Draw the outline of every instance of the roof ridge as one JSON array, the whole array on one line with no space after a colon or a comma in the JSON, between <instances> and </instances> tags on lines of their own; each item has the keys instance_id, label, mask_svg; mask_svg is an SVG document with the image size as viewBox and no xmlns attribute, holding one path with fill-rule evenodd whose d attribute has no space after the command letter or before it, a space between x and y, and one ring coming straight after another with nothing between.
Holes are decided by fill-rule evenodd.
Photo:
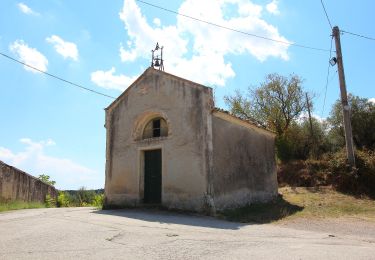
<instances>
[{"instance_id":1,"label":"roof ridge","mask_svg":"<svg viewBox=\"0 0 375 260\"><path fill-rule=\"evenodd\" d=\"M123 96L125 96L129 89L131 89L133 85L135 85L144 75L150 71L158 73L162 73L168 76L170 76L174 78L188 82L196 86L206 88L211 89L213 88L204 85L179 76L160 70L156 69L152 67L148 67L142 74L125 89L112 103L105 108L105 110L109 109L110 108L119 102Z\"/></svg>"},{"instance_id":2,"label":"roof ridge","mask_svg":"<svg viewBox=\"0 0 375 260\"><path fill-rule=\"evenodd\" d=\"M253 118L249 119L244 119L236 115L229 111L218 107L214 107L213 110L224 113L230 115L230 116L240 120L247 123L254 125L260 128L264 129L273 133L275 133L274 132L268 129L265 125L258 121Z\"/></svg>"}]
</instances>

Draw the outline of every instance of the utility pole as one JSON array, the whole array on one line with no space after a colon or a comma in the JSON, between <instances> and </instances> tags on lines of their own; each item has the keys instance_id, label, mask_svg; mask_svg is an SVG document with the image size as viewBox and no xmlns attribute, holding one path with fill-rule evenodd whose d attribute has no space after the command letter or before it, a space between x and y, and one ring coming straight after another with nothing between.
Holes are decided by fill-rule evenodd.
<instances>
[{"instance_id":1,"label":"utility pole","mask_svg":"<svg viewBox=\"0 0 375 260\"><path fill-rule=\"evenodd\" d=\"M308 95L306 92L306 100L308 112L310 127L310 132L312 140L313 140L313 129L312 120L311 116L310 105L308 97Z\"/></svg>"},{"instance_id":2,"label":"utility pole","mask_svg":"<svg viewBox=\"0 0 375 260\"><path fill-rule=\"evenodd\" d=\"M306 94L306 101L308 112L310 128L310 139L311 151L311 155L315 158L317 158L317 145L315 141L314 140L313 123L312 125L311 109L310 104L307 92Z\"/></svg>"},{"instance_id":3,"label":"utility pole","mask_svg":"<svg viewBox=\"0 0 375 260\"><path fill-rule=\"evenodd\" d=\"M355 167L355 162L353 142L351 122L350 115L350 107L348 103L346 87L344 70L343 63L341 48L340 36L340 32L338 26L334 26L332 30L332 35L335 39L336 52L337 56L336 58L337 62L339 79L340 84L341 100L343 111L343 117L345 134L347 157L349 164L353 167Z\"/></svg>"}]
</instances>

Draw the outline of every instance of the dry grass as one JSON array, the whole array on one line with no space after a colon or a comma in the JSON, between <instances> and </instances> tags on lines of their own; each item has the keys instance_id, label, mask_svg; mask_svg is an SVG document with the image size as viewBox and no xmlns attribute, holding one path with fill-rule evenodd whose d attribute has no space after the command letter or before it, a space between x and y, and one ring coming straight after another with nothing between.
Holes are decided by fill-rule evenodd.
<instances>
[{"instance_id":1,"label":"dry grass","mask_svg":"<svg viewBox=\"0 0 375 260\"><path fill-rule=\"evenodd\" d=\"M290 187L284 187L279 189L279 193L283 194L283 198L291 204L303 207L303 211L296 212L293 217L313 217L324 218L347 217L357 217L375 221L375 200L356 198L352 196L343 194L336 191L329 187L311 188L304 188L300 187L296 188Z\"/></svg>"},{"instance_id":2,"label":"dry grass","mask_svg":"<svg viewBox=\"0 0 375 260\"><path fill-rule=\"evenodd\" d=\"M232 221L245 222L267 223L295 218L326 218L349 217L354 217L368 220L375 221L375 200L367 199L361 199L340 193L328 187L312 188L308 188L300 187L296 188L290 187L284 187L279 189L280 196L272 202L266 203L255 203L242 208L220 212L219 216Z\"/></svg>"},{"instance_id":3,"label":"dry grass","mask_svg":"<svg viewBox=\"0 0 375 260\"><path fill-rule=\"evenodd\" d=\"M5 211L21 209L41 208L42 208L46 207L44 203L36 202L30 202L16 201L12 201L8 202L0 201L0 212Z\"/></svg>"}]
</instances>

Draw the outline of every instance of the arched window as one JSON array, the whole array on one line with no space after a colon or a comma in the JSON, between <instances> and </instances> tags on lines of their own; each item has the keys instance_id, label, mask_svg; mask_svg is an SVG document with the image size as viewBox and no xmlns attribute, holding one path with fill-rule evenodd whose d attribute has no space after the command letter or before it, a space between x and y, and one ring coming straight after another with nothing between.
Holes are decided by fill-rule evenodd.
<instances>
[{"instance_id":1,"label":"arched window","mask_svg":"<svg viewBox=\"0 0 375 260\"><path fill-rule=\"evenodd\" d=\"M166 120L160 117L156 118L155 118L149 121L146 125L143 132L143 139L153 138L158 137L164 137L168 135L168 128Z\"/></svg>"}]
</instances>

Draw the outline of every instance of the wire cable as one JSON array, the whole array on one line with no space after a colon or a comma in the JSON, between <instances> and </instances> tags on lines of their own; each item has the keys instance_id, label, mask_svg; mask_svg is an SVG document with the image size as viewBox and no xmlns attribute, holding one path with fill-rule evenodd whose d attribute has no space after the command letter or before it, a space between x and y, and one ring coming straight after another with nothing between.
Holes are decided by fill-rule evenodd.
<instances>
[{"instance_id":1,"label":"wire cable","mask_svg":"<svg viewBox=\"0 0 375 260\"><path fill-rule=\"evenodd\" d=\"M332 27L333 28L331 23L327 12L325 6L323 2L323 0L321 0L321 4L325 13L327 20L332 31Z\"/></svg>"},{"instance_id":2,"label":"wire cable","mask_svg":"<svg viewBox=\"0 0 375 260\"><path fill-rule=\"evenodd\" d=\"M330 63L331 62L328 62L327 74L326 81L324 97L322 112L321 117L323 117L325 106L327 90L329 82L330 66L331 66ZM330 54L329 61L330 61L332 56L332 50L333 36L331 37L330 50Z\"/></svg>"},{"instance_id":3,"label":"wire cable","mask_svg":"<svg viewBox=\"0 0 375 260\"><path fill-rule=\"evenodd\" d=\"M146 5L159 9L187 18L200 22L204 23L224 29L232 31L246 35L262 39L279 43L292 46L308 49L314 50L318 51L329 52L329 50L300 44L283 41L270 38L250 33L242 31L228 27L211 22L194 17L174 11L163 7L140 0L135 0Z\"/></svg>"},{"instance_id":4,"label":"wire cable","mask_svg":"<svg viewBox=\"0 0 375 260\"><path fill-rule=\"evenodd\" d=\"M354 33L343 30L339 30L343 33L345 33L359 37L364 38L366 39L375 41L375 38L370 37Z\"/></svg>"},{"instance_id":5,"label":"wire cable","mask_svg":"<svg viewBox=\"0 0 375 260\"><path fill-rule=\"evenodd\" d=\"M89 88L83 86L70 81L64 79L60 77L49 73L41 70L28 64L16 59L9 56L5 54L0 52L0 55L13 61L28 67L32 69L37 71L54 78L69 84L76 87L80 88L93 93L107 97L112 99L116 99L115 97L99 92Z\"/></svg>"}]
</instances>

